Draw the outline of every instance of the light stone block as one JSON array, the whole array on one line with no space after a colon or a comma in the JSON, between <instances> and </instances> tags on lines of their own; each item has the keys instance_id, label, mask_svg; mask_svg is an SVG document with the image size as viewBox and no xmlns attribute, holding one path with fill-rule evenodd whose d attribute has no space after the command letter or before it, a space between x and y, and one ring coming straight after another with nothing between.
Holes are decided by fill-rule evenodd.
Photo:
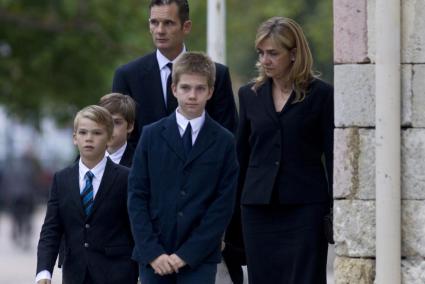
<instances>
[{"instance_id":1,"label":"light stone block","mask_svg":"<svg viewBox=\"0 0 425 284\"><path fill-rule=\"evenodd\" d=\"M353 64L348 64L346 65L336 65L334 69L334 74L335 94L334 98L335 102L335 127L347 127L351 126L368 127L375 125L375 88L374 65L368 64L359 65Z\"/></svg>"},{"instance_id":2,"label":"light stone block","mask_svg":"<svg viewBox=\"0 0 425 284\"><path fill-rule=\"evenodd\" d=\"M335 251L338 256L367 258L375 256L375 236L376 232L375 207L375 201L346 200L334 200L334 229ZM401 203L402 214L401 218L402 234L402 257L416 257L425 258L425 201L406 200Z\"/></svg>"},{"instance_id":3,"label":"light stone block","mask_svg":"<svg viewBox=\"0 0 425 284\"><path fill-rule=\"evenodd\" d=\"M369 62L367 55L368 50L367 45L367 9L366 0L353 1L351 0L336 0L333 2L334 16L334 63L350 63Z\"/></svg>"},{"instance_id":4,"label":"light stone block","mask_svg":"<svg viewBox=\"0 0 425 284\"><path fill-rule=\"evenodd\" d=\"M413 65L412 76L412 89L411 93L412 99L412 123L413 127L425 127L425 64L417 64ZM425 26L423 30L425 36ZM425 45L423 47L425 50Z\"/></svg>"},{"instance_id":5,"label":"light stone block","mask_svg":"<svg viewBox=\"0 0 425 284\"><path fill-rule=\"evenodd\" d=\"M401 158L402 174L402 199L408 199L425 200L425 129L422 128L418 129L410 128L412 129L407 129L402 132L402 154Z\"/></svg>"},{"instance_id":6,"label":"light stone block","mask_svg":"<svg viewBox=\"0 0 425 284\"><path fill-rule=\"evenodd\" d=\"M408 200L410 201L403 201L402 204L402 255L407 257L412 256L416 256L425 257L425 201Z\"/></svg>"},{"instance_id":7,"label":"light stone block","mask_svg":"<svg viewBox=\"0 0 425 284\"><path fill-rule=\"evenodd\" d=\"M375 199L375 131L372 129L346 128L344 129L335 129L334 134L334 197L338 199L365 199L363 200ZM402 146L401 165L401 170L402 198L406 200L425 200L425 129L421 128L410 128L402 131L401 148Z\"/></svg>"},{"instance_id":8,"label":"light stone block","mask_svg":"<svg viewBox=\"0 0 425 284\"><path fill-rule=\"evenodd\" d=\"M338 256L359 257L374 257L375 253L375 202L373 201L345 200L334 200L334 229L335 251Z\"/></svg>"},{"instance_id":9,"label":"light stone block","mask_svg":"<svg viewBox=\"0 0 425 284\"><path fill-rule=\"evenodd\" d=\"M352 258L340 257L336 256L334 264L334 270L335 284L370 284L374 283L375 273L375 260L371 259Z\"/></svg>"},{"instance_id":10,"label":"light stone block","mask_svg":"<svg viewBox=\"0 0 425 284\"><path fill-rule=\"evenodd\" d=\"M375 199L375 152L374 148L375 132L373 129L345 128L347 129L335 129L334 136L334 198L361 199Z\"/></svg>"},{"instance_id":11,"label":"light stone block","mask_svg":"<svg viewBox=\"0 0 425 284\"><path fill-rule=\"evenodd\" d=\"M425 1L421 0L403 0L401 10L401 26L401 59L403 63L425 63ZM375 18L376 0L367 0L367 36L368 50L367 55L374 63L376 59Z\"/></svg>"},{"instance_id":12,"label":"light stone block","mask_svg":"<svg viewBox=\"0 0 425 284\"><path fill-rule=\"evenodd\" d=\"M354 126L361 127L375 127L375 65L369 64L348 64L346 65L337 65L334 70L335 78L335 127L350 127ZM413 65L409 64L405 64L401 66L401 91L402 95L401 104L401 119L403 127L425 127L425 64L419 64Z\"/></svg>"},{"instance_id":13,"label":"light stone block","mask_svg":"<svg viewBox=\"0 0 425 284\"><path fill-rule=\"evenodd\" d=\"M421 284L425 283L425 260L421 258L417 258L415 259L410 259L402 260L402 283L405 284Z\"/></svg>"}]
</instances>

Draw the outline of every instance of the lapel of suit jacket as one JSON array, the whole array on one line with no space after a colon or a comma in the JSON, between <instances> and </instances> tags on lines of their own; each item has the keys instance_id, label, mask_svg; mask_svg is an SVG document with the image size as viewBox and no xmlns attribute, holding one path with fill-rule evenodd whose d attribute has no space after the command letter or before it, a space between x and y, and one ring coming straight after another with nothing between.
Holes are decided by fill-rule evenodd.
<instances>
[{"instance_id":1,"label":"lapel of suit jacket","mask_svg":"<svg viewBox=\"0 0 425 284\"><path fill-rule=\"evenodd\" d=\"M120 165L128 167L131 167L132 159L132 158L134 154L134 149L128 142L125 150L123 154L119 163Z\"/></svg>"},{"instance_id":2,"label":"lapel of suit jacket","mask_svg":"<svg viewBox=\"0 0 425 284\"><path fill-rule=\"evenodd\" d=\"M167 142L168 147L183 161L185 161L186 160L184 147L183 144L178 128L175 111L173 113L168 116L164 121L162 135L163 139Z\"/></svg>"},{"instance_id":3,"label":"lapel of suit jacket","mask_svg":"<svg viewBox=\"0 0 425 284\"><path fill-rule=\"evenodd\" d=\"M261 86L258 90L258 95L262 97L261 100L263 102L264 106L267 110L267 112L273 119L276 123L279 123L279 120L277 112L275 108L272 93L272 79L268 79L265 84ZM293 107L292 101L293 103L295 96L295 94L293 90L290 95L281 112L282 114L286 112Z\"/></svg>"},{"instance_id":4,"label":"lapel of suit jacket","mask_svg":"<svg viewBox=\"0 0 425 284\"><path fill-rule=\"evenodd\" d=\"M205 121L191 150L185 164L185 168L187 166L204 152L212 145L215 143L216 137L216 130L214 127L212 120L206 112L205 119Z\"/></svg>"},{"instance_id":5,"label":"lapel of suit jacket","mask_svg":"<svg viewBox=\"0 0 425 284\"><path fill-rule=\"evenodd\" d=\"M96 195L94 199L93 208L92 212L91 213L87 218L91 218L99 207L101 205L102 201L111 189L114 181L115 180L116 172L117 165L108 158L107 157L107 162L105 168L103 176Z\"/></svg>"},{"instance_id":6,"label":"lapel of suit jacket","mask_svg":"<svg viewBox=\"0 0 425 284\"><path fill-rule=\"evenodd\" d=\"M70 179L69 182L71 198L75 205L78 209L78 211L82 218L85 218L85 214L82 203L81 198L80 192L79 175L79 161L76 161L69 171L71 171L68 178Z\"/></svg>"},{"instance_id":7,"label":"lapel of suit jacket","mask_svg":"<svg viewBox=\"0 0 425 284\"><path fill-rule=\"evenodd\" d=\"M152 52L149 57L149 64L146 64L145 73L146 84L148 84L143 88L147 88L148 95L153 96L154 105L159 107L165 114L167 113L166 104L164 100L164 95L162 87L160 72L159 65L156 56L156 52Z\"/></svg>"},{"instance_id":8,"label":"lapel of suit jacket","mask_svg":"<svg viewBox=\"0 0 425 284\"><path fill-rule=\"evenodd\" d=\"M264 84L257 89L257 95L262 103L265 109L266 109L266 113L272 118L275 123L279 123L278 118L276 111L274 107L274 104L272 96L272 84L271 79L268 79Z\"/></svg>"}]
</instances>

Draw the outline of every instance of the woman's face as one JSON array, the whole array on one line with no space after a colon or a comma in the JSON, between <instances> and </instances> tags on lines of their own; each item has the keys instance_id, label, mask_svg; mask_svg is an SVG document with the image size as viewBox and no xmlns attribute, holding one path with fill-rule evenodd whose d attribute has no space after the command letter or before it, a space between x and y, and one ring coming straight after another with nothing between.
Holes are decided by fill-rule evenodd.
<instances>
[{"instance_id":1,"label":"woman's face","mask_svg":"<svg viewBox=\"0 0 425 284\"><path fill-rule=\"evenodd\" d=\"M280 47L275 45L271 38L267 37L259 43L257 47L258 57L259 61L265 72L266 76L276 79L285 78L290 72L295 54L285 48Z\"/></svg>"}]
</instances>

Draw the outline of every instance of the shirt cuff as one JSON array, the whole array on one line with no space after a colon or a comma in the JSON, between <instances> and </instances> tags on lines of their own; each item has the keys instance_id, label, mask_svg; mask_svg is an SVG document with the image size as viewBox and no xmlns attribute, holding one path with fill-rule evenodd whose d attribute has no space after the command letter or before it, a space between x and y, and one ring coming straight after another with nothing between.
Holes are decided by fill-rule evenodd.
<instances>
[{"instance_id":1,"label":"shirt cuff","mask_svg":"<svg viewBox=\"0 0 425 284\"><path fill-rule=\"evenodd\" d=\"M44 270L40 272L36 275L35 283L36 283L40 280L45 279L51 280L52 276L50 272L48 270Z\"/></svg>"}]
</instances>

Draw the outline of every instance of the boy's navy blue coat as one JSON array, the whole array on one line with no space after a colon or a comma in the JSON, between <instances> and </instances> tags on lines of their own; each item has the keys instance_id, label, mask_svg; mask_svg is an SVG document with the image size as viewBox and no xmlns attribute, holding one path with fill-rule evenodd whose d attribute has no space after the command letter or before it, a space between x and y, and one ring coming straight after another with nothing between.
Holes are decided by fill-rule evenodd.
<instances>
[{"instance_id":1,"label":"boy's navy blue coat","mask_svg":"<svg viewBox=\"0 0 425 284\"><path fill-rule=\"evenodd\" d=\"M64 259L62 269L63 283L83 283L87 269L94 283L136 283L138 274L137 264L131 260L131 255L134 245L129 222L126 205L127 199L127 187L128 169L114 163L108 158L99 189L95 198L92 213L86 218L81 201L79 183L79 167L78 162L67 168L55 174L47 207L47 212L40 236L37 255L37 273L43 270L53 271L62 236L64 236Z\"/></svg>"},{"instance_id":2,"label":"boy's navy blue coat","mask_svg":"<svg viewBox=\"0 0 425 284\"><path fill-rule=\"evenodd\" d=\"M223 233L231 217L234 205L238 168L233 135L222 127L207 115L204 123L188 157L186 159L182 140L177 125L175 112L169 116L155 123L145 127L135 153L133 164L129 177L128 207L135 243L135 249L132 257L142 265L146 265L163 253L170 254L175 253L180 257L192 268L203 263L217 263L221 261L220 247Z\"/></svg>"}]
</instances>

